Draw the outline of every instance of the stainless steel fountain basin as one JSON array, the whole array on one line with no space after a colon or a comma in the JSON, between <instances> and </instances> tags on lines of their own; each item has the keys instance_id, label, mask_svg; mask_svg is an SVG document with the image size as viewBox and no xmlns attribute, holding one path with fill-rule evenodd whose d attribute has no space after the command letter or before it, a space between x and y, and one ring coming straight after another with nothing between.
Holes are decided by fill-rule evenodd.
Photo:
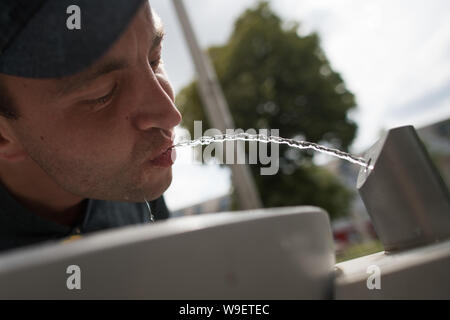
<instances>
[{"instance_id":1,"label":"stainless steel fountain basin","mask_svg":"<svg viewBox=\"0 0 450 320\"><path fill-rule=\"evenodd\" d=\"M89 235L72 242L41 245L14 251L0 256L0 299L312 299L327 299L333 296L333 271L335 260L332 234L327 213L316 207L288 207L282 208L211 214L189 217L175 218L149 225L131 227ZM72 274L66 272L71 264L79 267L81 289L68 289L67 281Z\"/></svg>"}]
</instances>

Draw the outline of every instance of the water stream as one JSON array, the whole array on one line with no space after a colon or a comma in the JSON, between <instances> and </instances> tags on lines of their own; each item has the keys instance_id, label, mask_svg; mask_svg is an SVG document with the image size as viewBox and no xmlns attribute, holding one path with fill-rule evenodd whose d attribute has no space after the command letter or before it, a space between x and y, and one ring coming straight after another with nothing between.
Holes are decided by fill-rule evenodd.
<instances>
[{"instance_id":1,"label":"water stream","mask_svg":"<svg viewBox=\"0 0 450 320\"><path fill-rule=\"evenodd\" d=\"M204 136L194 140L188 140L177 143L173 146L174 148L185 147L195 147L201 145L208 145L212 143L217 143L229 141L244 141L268 143L284 144L297 149L309 149L333 156L361 166L365 168L365 170L374 168L364 159L336 149L326 147L315 143L284 138L276 136L270 136L259 134L238 133L236 134L226 134L211 136Z\"/></svg>"},{"instance_id":2,"label":"water stream","mask_svg":"<svg viewBox=\"0 0 450 320\"><path fill-rule=\"evenodd\" d=\"M312 150L333 156L361 166L366 170L372 170L373 168L366 159L352 155L348 153L335 149L323 146L322 145L310 142L284 138L276 136L270 136L259 134L238 133L236 134L226 134L211 136L204 136L194 140L187 140L176 143L172 148L191 147L195 147L201 145L208 145L212 143L219 143L229 141L243 141L269 143L284 144L294 148L303 150L308 149ZM154 218L149 204L147 200L145 200L150 214L150 218L151 222L154 222Z\"/></svg>"}]
</instances>

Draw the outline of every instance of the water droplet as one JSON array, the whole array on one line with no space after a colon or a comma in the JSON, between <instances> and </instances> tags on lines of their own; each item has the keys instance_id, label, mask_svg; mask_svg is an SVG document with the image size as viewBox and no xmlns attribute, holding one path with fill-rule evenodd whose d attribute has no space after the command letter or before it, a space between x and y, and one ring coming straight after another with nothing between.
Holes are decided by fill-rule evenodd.
<instances>
[{"instance_id":1,"label":"water droplet","mask_svg":"<svg viewBox=\"0 0 450 320\"><path fill-rule=\"evenodd\" d=\"M148 201L145 199L144 200L145 202L149 211L150 217L151 222L155 222L154 217L152 213L151 208Z\"/></svg>"}]
</instances>

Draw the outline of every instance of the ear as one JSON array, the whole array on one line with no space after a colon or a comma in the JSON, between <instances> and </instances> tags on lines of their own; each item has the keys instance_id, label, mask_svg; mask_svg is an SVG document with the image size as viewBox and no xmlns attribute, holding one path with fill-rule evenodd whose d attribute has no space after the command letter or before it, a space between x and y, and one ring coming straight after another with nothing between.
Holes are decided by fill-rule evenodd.
<instances>
[{"instance_id":1,"label":"ear","mask_svg":"<svg viewBox=\"0 0 450 320\"><path fill-rule=\"evenodd\" d=\"M9 125L8 120L0 116L0 161L15 162L19 162L24 160L27 158L27 154L22 145L18 140L14 134L10 124Z\"/></svg>"}]
</instances>

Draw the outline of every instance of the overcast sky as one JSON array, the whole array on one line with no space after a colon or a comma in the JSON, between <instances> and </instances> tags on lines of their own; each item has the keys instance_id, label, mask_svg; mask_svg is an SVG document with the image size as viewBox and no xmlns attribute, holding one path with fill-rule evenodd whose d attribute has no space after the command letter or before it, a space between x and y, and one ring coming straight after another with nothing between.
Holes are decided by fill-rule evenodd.
<instances>
[{"instance_id":1,"label":"overcast sky","mask_svg":"<svg viewBox=\"0 0 450 320\"><path fill-rule=\"evenodd\" d=\"M300 34L317 31L321 38L321 44L334 70L340 72L348 87L356 96L359 109L350 116L359 124L358 134L352 148L353 153L362 152L377 140L382 129L408 124L418 127L450 117L450 0L365 0L271 0L271 5L282 18L299 21L301 25ZM181 154L181 161L174 166L174 180L166 195L169 208L174 209L227 193L230 187L229 171L212 165L206 167L188 163L189 155ZM184 0L201 46L205 48L213 44L221 44L226 41L233 27L233 22L246 8L255 4L255 0ZM194 79L194 69L171 0L150 0L151 5L161 17L165 25L167 36L164 43L163 58L171 81L177 91Z\"/></svg>"}]
</instances>

